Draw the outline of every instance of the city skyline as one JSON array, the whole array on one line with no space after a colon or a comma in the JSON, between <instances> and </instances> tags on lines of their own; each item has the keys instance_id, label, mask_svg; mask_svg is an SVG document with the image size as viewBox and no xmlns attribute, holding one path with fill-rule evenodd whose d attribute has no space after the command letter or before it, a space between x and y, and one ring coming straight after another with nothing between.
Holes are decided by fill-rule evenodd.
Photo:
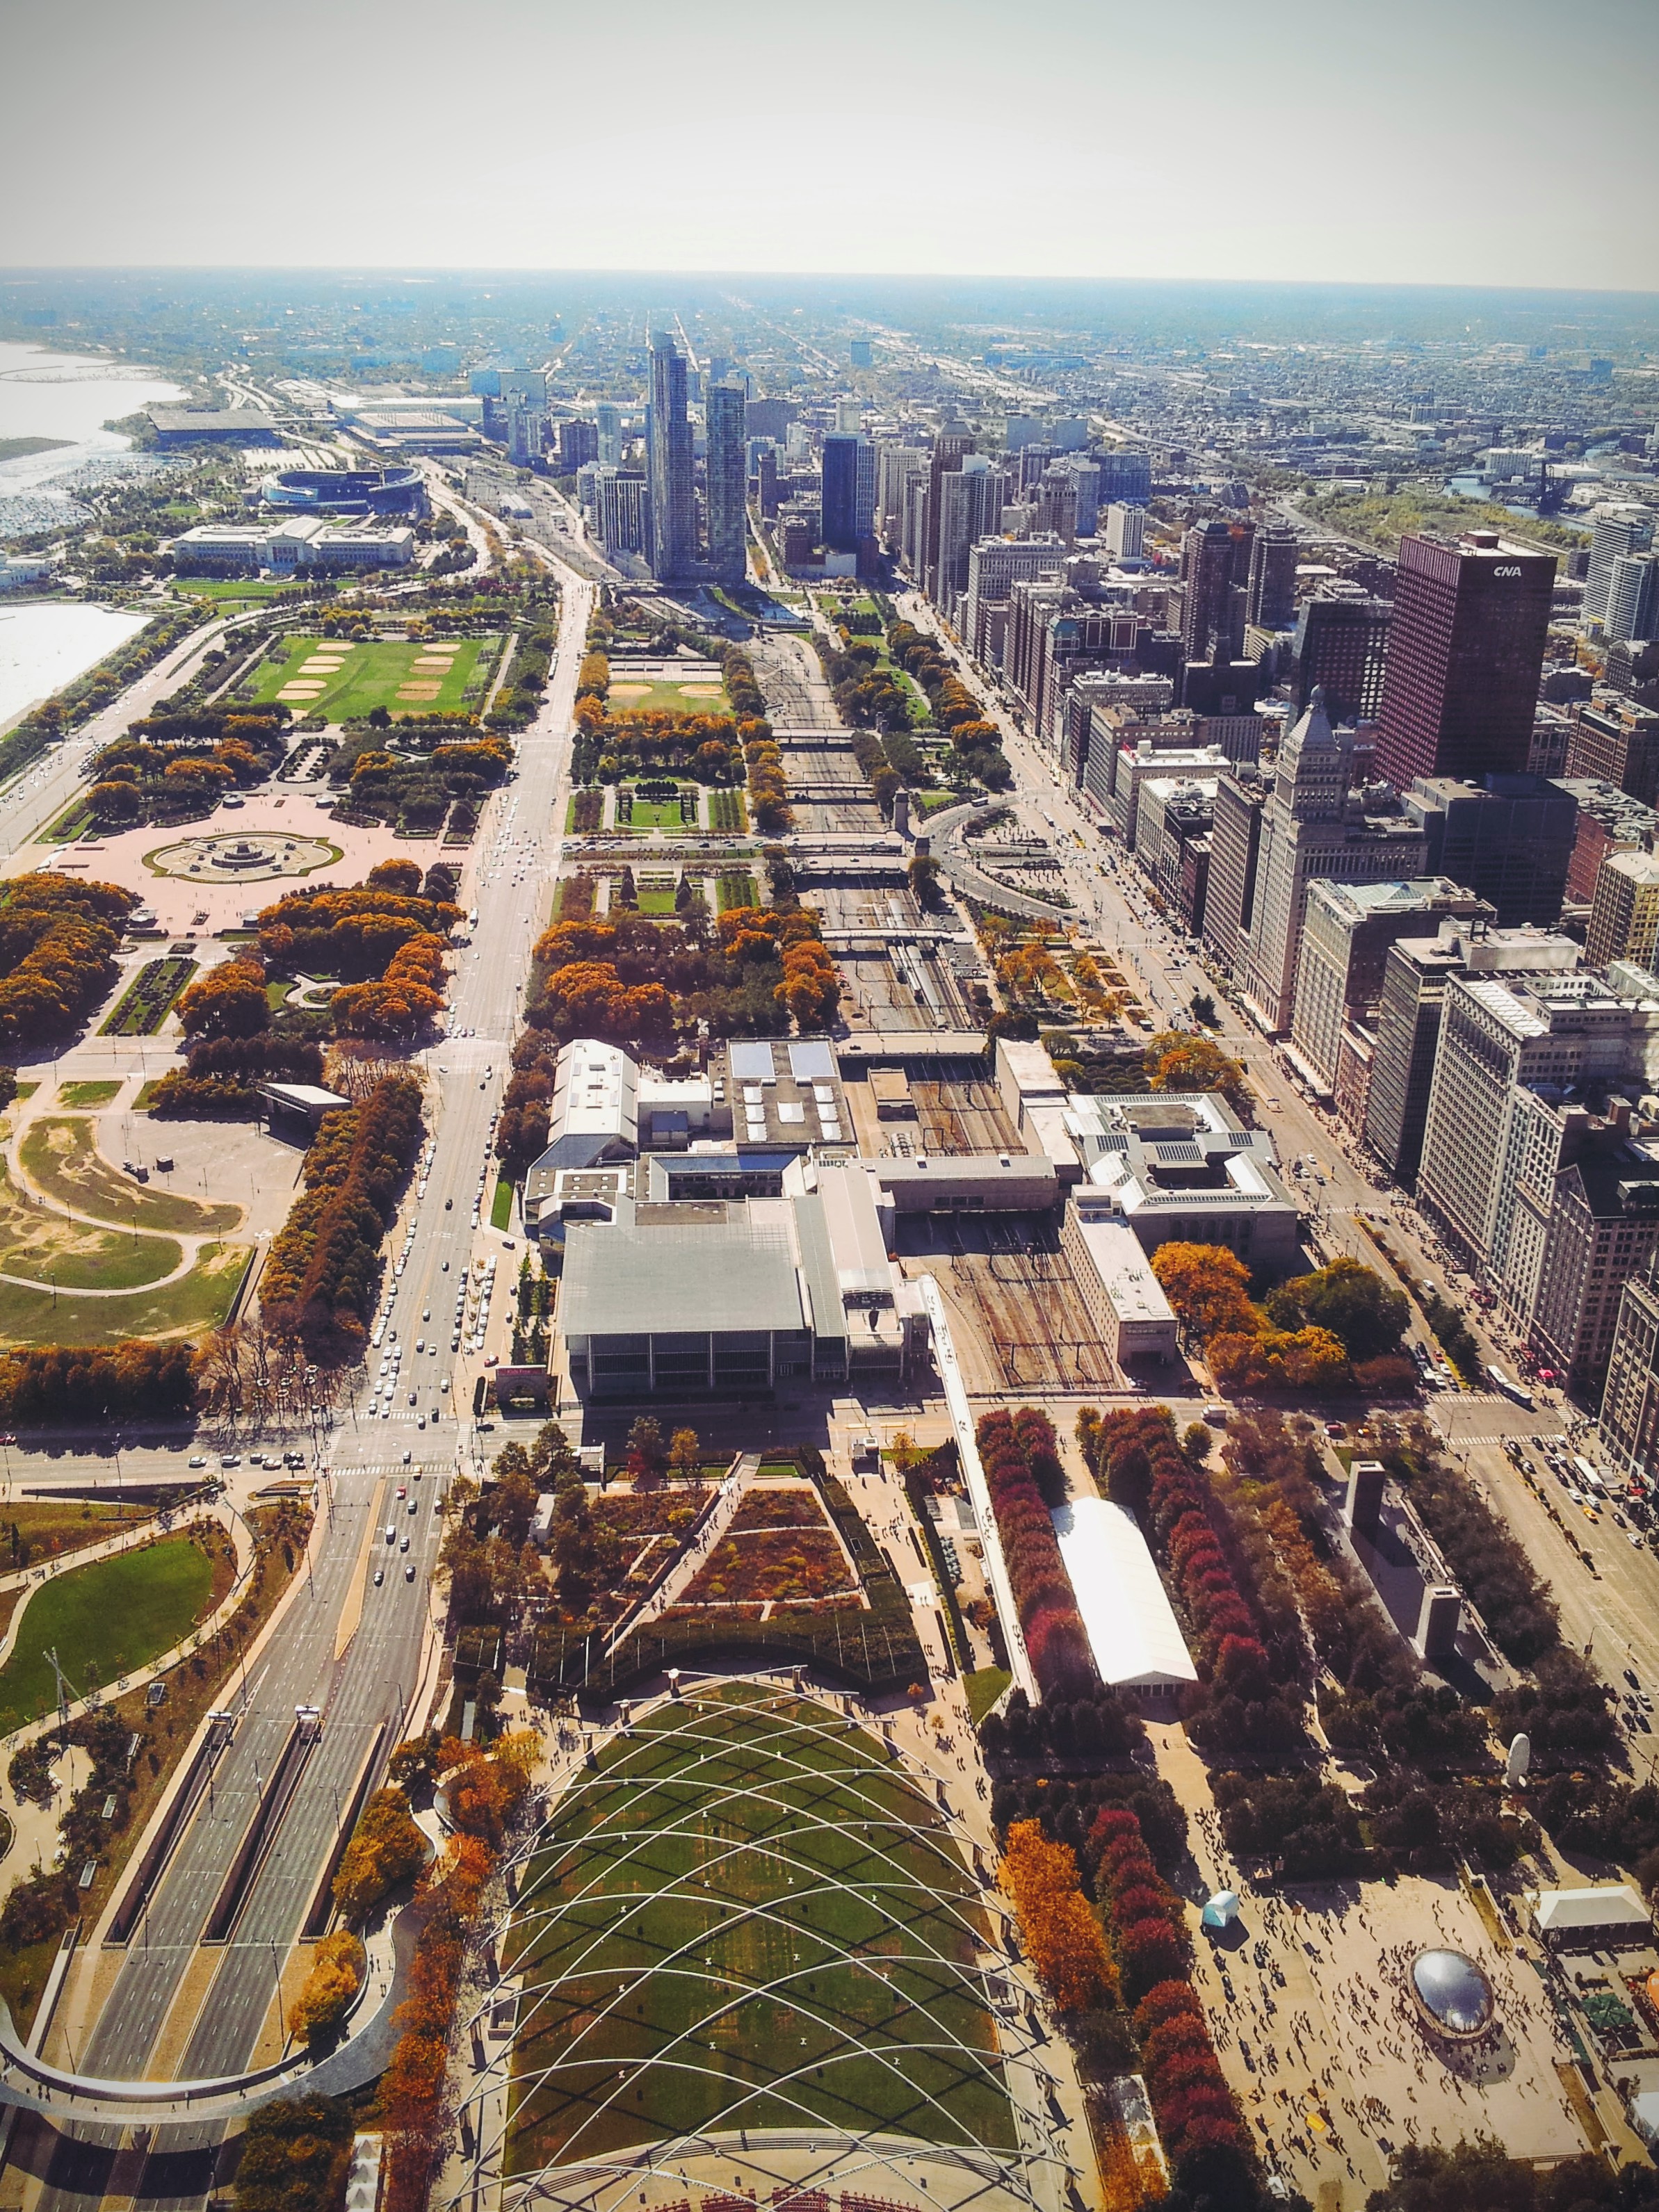
<instances>
[{"instance_id":1,"label":"city skyline","mask_svg":"<svg viewBox=\"0 0 1659 2212\"><path fill-rule=\"evenodd\" d=\"M1023 94L1009 79L1005 20L977 1L945 22L933 9L854 4L836 18L835 53L930 88L896 136L878 100L848 100L845 67L829 67L820 22L770 19L763 41L728 4L687 19L647 0L623 42L599 19L495 0L471 19L471 51L514 55L512 89L489 92L502 128L457 110L455 137L389 161L383 137L343 132L335 103L283 96L256 17L173 0L137 19L100 0L77 0L49 12L8 9L4 43L14 83L72 87L81 151L60 162L57 100L19 102L10 121L17 173L52 172L55 185L0 219L0 263L17 266L453 266L708 269L1556 286L1640 292L1659 287L1659 247L1645 219L1656 176L1649 109L1659 69L1659 18L1633 0L1588 0L1565 48L1559 20L1538 2L1406 0L1382 27L1356 8L1322 15L1316 32L1284 0L1266 0L1242 39L1237 11L1202 0L1176 19L1048 0L1022 15L1021 53L1037 64ZM315 42L341 82L373 82L380 114L422 113L452 21L423 1L396 11L374 0L342 14L302 0L283 17L291 52ZM770 163L764 190L734 190L727 167L702 159L698 119L738 108L738 84L787 87L792 142L827 149L811 164ZM526 128L542 86L603 84L628 83L628 155L619 159L605 100L564 100L552 130ZM205 177L244 174L270 88L266 127L284 149L283 191L201 190ZM1039 88L1045 67L1097 94L1099 129L1057 132ZM1538 157L1511 150L1506 123L1533 112L1547 86L1547 132L1574 154L1541 177ZM996 117L996 152L966 159L958 131L964 113ZM1217 197L1204 148L1238 166L1240 190ZM189 129L155 129L182 94Z\"/></svg>"}]
</instances>

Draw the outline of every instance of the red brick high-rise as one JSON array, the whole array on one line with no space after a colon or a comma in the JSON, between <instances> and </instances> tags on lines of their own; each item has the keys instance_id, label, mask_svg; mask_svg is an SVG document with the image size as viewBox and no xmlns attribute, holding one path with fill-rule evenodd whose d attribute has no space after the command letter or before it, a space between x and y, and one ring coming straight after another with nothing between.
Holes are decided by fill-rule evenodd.
<instances>
[{"instance_id":1,"label":"red brick high-rise","mask_svg":"<svg viewBox=\"0 0 1659 2212\"><path fill-rule=\"evenodd\" d=\"M1526 770L1546 644L1556 567L1554 556L1522 550L1488 532L1471 532L1454 544L1413 535L1401 538L1374 757L1377 772L1403 791L1419 776L1445 775L1471 779Z\"/></svg>"}]
</instances>

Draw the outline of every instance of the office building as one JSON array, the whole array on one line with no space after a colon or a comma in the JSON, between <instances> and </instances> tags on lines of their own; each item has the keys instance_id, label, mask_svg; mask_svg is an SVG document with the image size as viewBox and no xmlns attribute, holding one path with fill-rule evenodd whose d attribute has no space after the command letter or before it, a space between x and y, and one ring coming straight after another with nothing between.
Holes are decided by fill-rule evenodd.
<instances>
[{"instance_id":1,"label":"office building","mask_svg":"<svg viewBox=\"0 0 1659 2212\"><path fill-rule=\"evenodd\" d=\"M648 487L643 473L594 463L578 472L579 490L585 520L609 553L646 556L650 550L650 505Z\"/></svg>"},{"instance_id":2,"label":"office building","mask_svg":"<svg viewBox=\"0 0 1659 2212\"><path fill-rule=\"evenodd\" d=\"M934 565L930 594L949 619L955 619L961 599L968 588L970 550L981 538L998 532L1009 484L1006 473L993 469L983 455L964 455L958 469L940 477Z\"/></svg>"},{"instance_id":3,"label":"office building","mask_svg":"<svg viewBox=\"0 0 1659 2212\"><path fill-rule=\"evenodd\" d=\"M1155 736L1143 734L1139 725L1131 725L1123 740L1115 744L1103 741L1105 733L1097 729L1089 763L1091 780L1085 788L1097 801L1126 848L1136 851L1139 828L1139 798L1142 789L1153 779L1207 782L1211 799L1227 763L1219 749L1184 744L1160 744ZM1186 729L1178 724L1169 734L1178 738L1186 735Z\"/></svg>"},{"instance_id":4,"label":"office building","mask_svg":"<svg viewBox=\"0 0 1659 2212\"><path fill-rule=\"evenodd\" d=\"M604 465L619 465L623 459L623 419L621 409L614 403L600 402L596 408L596 429L598 440L597 459Z\"/></svg>"},{"instance_id":5,"label":"office building","mask_svg":"<svg viewBox=\"0 0 1659 2212\"><path fill-rule=\"evenodd\" d=\"M1289 661L1289 675L1296 714L1304 712L1315 689L1323 690L1328 714L1336 724L1374 720L1380 707L1391 612L1389 603L1362 593L1328 596L1322 593L1306 600L1297 613Z\"/></svg>"},{"instance_id":6,"label":"office building","mask_svg":"<svg viewBox=\"0 0 1659 2212\"><path fill-rule=\"evenodd\" d=\"M1204 943L1227 973L1237 973L1241 932L1248 930L1253 916L1259 863L1262 816L1271 787L1269 778L1255 764L1243 762L1219 778L1212 805L1210 864L1202 932Z\"/></svg>"},{"instance_id":7,"label":"office building","mask_svg":"<svg viewBox=\"0 0 1659 2212\"><path fill-rule=\"evenodd\" d=\"M715 382L708 386L705 401L707 492L706 503L709 570L716 581L740 584L746 575L747 486L744 394L739 385Z\"/></svg>"},{"instance_id":8,"label":"office building","mask_svg":"<svg viewBox=\"0 0 1659 2212\"><path fill-rule=\"evenodd\" d=\"M1125 451L1106 451L1093 456L1100 472L1099 498L1103 503L1128 503L1145 507L1152 497L1152 472L1149 455Z\"/></svg>"},{"instance_id":9,"label":"office building","mask_svg":"<svg viewBox=\"0 0 1659 2212\"><path fill-rule=\"evenodd\" d=\"M1066 549L1059 539L1012 539L988 534L969 549L967 587L960 632L971 658L988 667L1000 666L1003 660L1007 611L1012 589L1015 582L1058 575Z\"/></svg>"},{"instance_id":10,"label":"office building","mask_svg":"<svg viewBox=\"0 0 1659 2212\"><path fill-rule=\"evenodd\" d=\"M1066 1207L1062 1218L1061 1247L1070 1261L1079 1292L1114 1361L1121 1369L1148 1359L1165 1364L1178 1355L1178 1322L1151 1268L1146 1249L1133 1231L1115 1216L1110 1202L1095 1206L1086 1199Z\"/></svg>"},{"instance_id":11,"label":"office building","mask_svg":"<svg viewBox=\"0 0 1659 2212\"><path fill-rule=\"evenodd\" d=\"M1574 715L1563 775L1570 779L1594 779L1616 787L1650 807L1659 795L1659 714L1622 699L1581 702Z\"/></svg>"},{"instance_id":12,"label":"office building","mask_svg":"<svg viewBox=\"0 0 1659 2212\"><path fill-rule=\"evenodd\" d=\"M1586 904L1593 902L1602 864L1612 852L1652 851L1659 842L1659 811L1608 783L1589 778L1559 779L1553 788L1572 801L1575 808L1575 835L1565 886L1571 898Z\"/></svg>"},{"instance_id":13,"label":"office building","mask_svg":"<svg viewBox=\"0 0 1659 2212\"><path fill-rule=\"evenodd\" d=\"M1115 560L1138 560L1143 557L1146 518L1146 508L1115 501L1107 509L1104 535L1107 547Z\"/></svg>"},{"instance_id":14,"label":"office building","mask_svg":"<svg viewBox=\"0 0 1659 2212\"><path fill-rule=\"evenodd\" d=\"M1349 800L1352 742L1347 734L1334 732L1317 694L1280 749L1270 795L1262 811L1253 910L1248 925L1240 922L1233 971L1257 1020L1272 1034L1289 1029L1308 882L1316 877L1351 883L1414 878L1425 872L1422 830L1400 816L1368 816L1360 799ZM1211 896L1216 890L1212 858Z\"/></svg>"},{"instance_id":15,"label":"office building","mask_svg":"<svg viewBox=\"0 0 1659 2212\"><path fill-rule=\"evenodd\" d=\"M1491 923L1492 909L1446 878L1432 878L1354 884L1315 878L1308 884L1291 1027L1291 1047L1295 1058L1323 1097L1336 1097L1345 1029L1375 1021L1389 946L1403 939L1436 937L1444 921Z\"/></svg>"},{"instance_id":16,"label":"office building","mask_svg":"<svg viewBox=\"0 0 1659 2212\"><path fill-rule=\"evenodd\" d=\"M1607 504L1598 507L1592 520L1592 539L1581 612L1586 624L1600 621L1606 613L1614 562L1620 557L1647 551L1653 541L1653 517L1642 507Z\"/></svg>"},{"instance_id":17,"label":"office building","mask_svg":"<svg viewBox=\"0 0 1659 2212\"><path fill-rule=\"evenodd\" d=\"M1659 632L1659 556L1650 552L1619 556L1613 561L1603 623L1603 635L1608 643L1652 641Z\"/></svg>"},{"instance_id":18,"label":"office building","mask_svg":"<svg viewBox=\"0 0 1659 2212\"><path fill-rule=\"evenodd\" d=\"M1269 523L1257 532L1251 550L1247 599L1247 622L1270 630L1288 628L1295 616L1295 590L1299 548L1295 529L1285 525Z\"/></svg>"},{"instance_id":19,"label":"office building","mask_svg":"<svg viewBox=\"0 0 1659 2212\"><path fill-rule=\"evenodd\" d=\"M877 522L885 550L896 556L900 551L906 501L906 487L912 479L926 480L930 457L923 449L895 443L884 443L877 447Z\"/></svg>"},{"instance_id":20,"label":"office building","mask_svg":"<svg viewBox=\"0 0 1659 2212\"><path fill-rule=\"evenodd\" d=\"M1423 833L1425 871L1449 877L1492 905L1502 927L1552 927L1559 919L1570 878L1579 818L1571 794L1562 783L1526 775L1488 776L1478 785L1454 777L1419 778L1403 796L1402 812Z\"/></svg>"},{"instance_id":21,"label":"office building","mask_svg":"<svg viewBox=\"0 0 1659 2212\"><path fill-rule=\"evenodd\" d=\"M1447 984L1458 976L1573 972L1579 965L1581 948L1567 937L1533 927L1503 928L1480 921L1442 922L1436 937L1397 939L1388 949L1377 1002L1371 1072L1364 1119L1364 1142L1402 1186L1414 1188L1419 1166Z\"/></svg>"},{"instance_id":22,"label":"office building","mask_svg":"<svg viewBox=\"0 0 1659 2212\"><path fill-rule=\"evenodd\" d=\"M1500 980L1486 975L1454 978L1447 983L1419 1176L1419 1194L1462 1250L1496 1279L1519 1274L1510 1252L1517 1190L1524 1172L1537 1183L1542 1159L1552 1174L1559 1163L1559 1125L1550 1118L1555 1100L1571 1091L1603 1087L1623 1076L1634 1017L1632 1006L1601 980L1583 973Z\"/></svg>"},{"instance_id":23,"label":"office building","mask_svg":"<svg viewBox=\"0 0 1659 2212\"><path fill-rule=\"evenodd\" d=\"M854 368L867 369L872 366L872 341L867 338L854 338L849 340L848 351L849 365Z\"/></svg>"},{"instance_id":24,"label":"office building","mask_svg":"<svg viewBox=\"0 0 1659 2212\"><path fill-rule=\"evenodd\" d=\"M1220 648L1229 661L1242 655L1255 528L1251 522L1229 523L1218 520L1194 526L1183 535L1181 567L1182 597L1181 628L1185 661L1210 661Z\"/></svg>"},{"instance_id":25,"label":"office building","mask_svg":"<svg viewBox=\"0 0 1659 2212\"><path fill-rule=\"evenodd\" d=\"M653 335L650 346L650 404L647 441L651 529L650 568L659 580L681 580L690 574L697 558L692 431L687 411L687 362L667 332Z\"/></svg>"},{"instance_id":26,"label":"office building","mask_svg":"<svg viewBox=\"0 0 1659 2212\"><path fill-rule=\"evenodd\" d=\"M832 551L856 552L873 537L876 491L876 450L868 440L855 433L830 434L823 440L821 472L822 522L824 546Z\"/></svg>"},{"instance_id":27,"label":"office building","mask_svg":"<svg viewBox=\"0 0 1659 2212\"><path fill-rule=\"evenodd\" d=\"M935 599L942 505L941 487L945 477L960 471L964 457L974 450L974 436L965 425L955 422L939 428L929 457L925 501L920 514L921 542L912 565L922 590ZM983 531L975 531L964 542L969 544Z\"/></svg>"},{"instance_id":28,"label":"office building","mask_svg":"<svg viewBox=\"0 0 1659 2212\"><path fill-rule=\"evenodd\" d=\"M1597 877L1586 943L1586 965L1601 969L1615 960L1627 960L1651 969L1659 959L1659 856L1646 851L1611 852L1602 861Z\"/></svg>"},{"instance_id":29,"label":"office building","mask_svg":"<svg viewBox=\"0 0 1659 2212\"><path fill-rule=\"evenodd\" d=\"M506 440L508 460L518 467L533 467L542 460L545 449L548 425L544 407L516 396L506 404Z\"/></svg>"},{"instance_id":30,"label":"office building","mask_svg":"<svg viewBox=\"0 0 1659 2212\"><path fill-rule=\"evenodd\" d=\"M1659 1248L1659 1158L1628 1136L1629 1109L1620 1105L1607 1121L1573 1107L1565 1111L1558 1165L1547 1188L1535 1193L1524 1183L1518 1198L1538 1216L1535 1238L1513 1231L1511 1271L1519 1277L1504 1310L1514 1315L1512 1326L1525 1328L1529 1351L1576 1396L1600 1402L1600 1382L1609 1371L1626 1285L1645 1276ZM1535 1270L1521 1273L1536 1243Z\"/></svg>"},{"instance_id":31,"label":"office building","mask_svg":"<svg viewBox=\"0 0 1659 2212\"><path fill-rule=\"evenodd\" d=\"M1608 1355L1598 1425L1603 1449L1618 1476L1659 1473L1659 1264L1650 1261L1647 1268L1624 1284Z\"/></svg>"},{"instance_id":32,"label":"office building","mask_svg":"<svg viewBox=\"0 0 1659 2212\"><path fill-rule=\"evenodd\" d=\"M1212 827L1214 799L1219 776L1152 775L1139 787L1135 850L1137 861L1152 883L1167 912L1182 914L1185 927L1194 932L1201 927L1203 899L1206 890L1209 844ZM1203 848L1201 862L1194 848Z\"/></svg>"},{"instance_id":33,"label":"office building","mask_svg":"<svg viewBox=\"0 0 1659 2212\"><path fill-rule=\"evenodd\" d=\"M1377 723L1376 770L1403 793L1419 778L1525 772L1548 629L1556 568L1555 557L1513 546L1490 532L1474 532L1454 544L1407 534L1400 543L1393 612Z\"/></svg>"}]
</instances>

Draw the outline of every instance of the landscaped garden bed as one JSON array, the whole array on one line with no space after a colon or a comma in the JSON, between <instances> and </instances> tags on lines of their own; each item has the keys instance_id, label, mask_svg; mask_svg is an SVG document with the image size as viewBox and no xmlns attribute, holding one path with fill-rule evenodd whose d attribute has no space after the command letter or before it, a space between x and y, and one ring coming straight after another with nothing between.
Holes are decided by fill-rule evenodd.
<instances>
[{"instance_id":1,"label":"landscaped garden bed","mask_svg":"<svg viewBox=\"0 0 1659 2212\"><path fill-rule=\"evenodd\" d=\"M152 1035L159 1030L174 1001L195 975L198 964L192 957L175 956L147 963L133 981L103 1026L103 1035Z\"/></svg>"}]
</instances>

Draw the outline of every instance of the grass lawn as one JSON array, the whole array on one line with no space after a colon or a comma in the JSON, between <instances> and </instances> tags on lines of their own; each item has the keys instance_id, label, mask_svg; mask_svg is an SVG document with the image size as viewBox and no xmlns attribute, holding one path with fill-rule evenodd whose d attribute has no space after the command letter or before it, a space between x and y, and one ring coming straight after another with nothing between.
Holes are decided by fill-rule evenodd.
<instances>
[{"instance_id":1,"label":"grass lawn","mask_svg":"<svg viewBox=\"0 0 1659 2212\"><path fill-rule=\"evenodd\" d=\"M40 1205L27 1203L0 1168L0 1272L49 1285L54 1279L58 1289L130 1289L161 1279L180 1263L183 1249L175 1240L88 1226Z\"/></svg>"},{"instance_id":2,"label":"grass lawn","mask_svg":"<svg viewBox=\"0 0 1659 2212\"><path fill-rule=\"evenodd\" d=\"M1008 1670L993 1666L975 1671L964 1677L971 1718L976 1726L1012 1683L1012 1676Z\"/></svg>"},{"instance_id":3,"label":"grass lawn","mask_svg":"<svg viewBox=\"0 0 1659 2212\"><path fill-rule=\"evenodd\" d=\"M79 1118L43 1117L30 1127L22 1141L22 1164L37 1186L64 1206L100 1220L135 1224L142 1231L216 1235L238 1225L244 1210L235 1204L210 1204L151 1185L142 1185L119 1173L95 1148L94 1123Z\"/></svg>"},{"instance_id":4,"label":"grass lawn","mask_svg":"<svg viewBox=\"0 0 1659 2212\"><path fill-rule=\"evenodd\" d=\"M673 918L676 914L676 888L672 884L666 887L640 885L637 890L637 909L641 915L659 918Z\"/></svg>"},{"instance_id":5,"label":"grass lawn","mask_svg":"<svg viewBox=\"0 0 1659 2212\"><path fill-rule=\"evenodd\" d=\"M934 2142L1012 2148L1013 2122L974 1954L981 1919L972 1883L932 1808L886 1761L873 1737L810 1702L746 1688L701 1693L660 1710L611 1747L559 1805L523 1883L508 1970L522 1974L507 2170L517 2173L698 2130L809 2127L890 2131Z\"/></svg>"},{"instance_id":6,"label":"grass lawn","mask_svg":"<svg viewBox=\"0 0 1659 2212\"><path fill-rule=\"evenodd\" d=\"M196 973L197 962L181 955L147 963L136 976L102 1027L101 1034L126 1035L151 1035L158 1031L174 1001Z\"/></svg>"},{"instance_id":7,"label":"grass lawn","mask_svg":"<svg viewBox=\"0 0 1659 2212\"><path fill-rule=\"evenodd\" d=\"M36 1717L56 1701L56 1684L44 1650L55 1648L65 1675L77 1692L93 1682L100 1686L147 1663L183 1639L209 1605L213 1583L213 1566L200 1547L183 1534L66 1572L41 1587L31 1600L17 1647L0 1673L0 1729L7 1729Z\"/></svg>"},{"instance_id":8,"label":"grass lawn","mask_svg":"<svg viewBox=\"0 0 1659 2212\"><path fill-rule=\"evenodd\" d=\"M386 641L352 644L301 637L289 641L258 666L245 696L260 703L282 699L299 714L318 715L333 724L368 715L376 706L385 706L393 717L422 716L480 703L483 671L469 699L469 687L481 658L490 652L484 640L447 640L430 645ZM447 668L416 669L416 661L447 658ZM315 693L291 694L288 686L314 683L320 687ZM308 665L314 655L325 665L308 673Z\"/></svg>"},{"instance_id":9,"label":"grass lawn","mask_svg":"<svg viewBox=\"0 0 1659 2212\"><path fill-rule=\"evenodd\" d=\"M10 1571L25 1563L11 1544L11 1531L15 1526L21 1543L27 1545L33 1565L106 1540L122 1528L136 1525L153 1516L149 1507L64 1498L8 1504L0 1509L0 1571Z\"/></svg>"},{"instance_id":10,"label":"grass lawn","mask_svg":"<svg viewBox=\"0 0 1659 2212\"><path fill-rule=\"evenodd\" d=\"M671 835L684 834L696 826L695 822L689 824L683 819L681 799L646 799L633 794L628 821L622 820L623 808L618 809L618 828L641 833L657 831Z\"/></svg>"},{"instance_id":11,"label":"grass lawn","mask_svg":"<svg viewBox=\"0 0 1659 2212\"><path fill-rule=\"evenodd\" d=\"M59 1096L61 1104L78 1109L93 1109L104 1107L112 1103L119 1091L121 1085L119 1079L68 1081L60 1086Z\"/></svg>"},{"instance_id":12,"label":"grass lawn","mask_svg":"<svg viewBox=\"0 0 1659 2212\"><path fill-rule=\"evenodd\" d=\"M252 602L280 598L294 590L294 586L279 581L228 579L178 578L173 586L177 592L190 597L204 597L220 600L245 599Z\"/></svg>"},{"instance_id":13,"label":"grass lawn","mask_svg":"<svg viewBox=\"0 0 1659 2212\"><path fill-rule=\"evenodd\" d=\"M0 1281L0 1341L30 1346L60 1344L108 1346L132 1338L196 1337L224 1321L248 1260L248 1246L215 1243L202 1246L196 1266L185 1276L161 1288L105 1297L25 1288L15 1283Z\"/></svg>"},{"instance_id":14,"label":"grass lawn","mask_svg":"<svg viewBox=\"0 0 1659 2212\"><path fill-rule=\"evenodd\" d=\"M498 1177L490 1209L490 1224L495 1230L504 1231L511 1226L514 1186L507 1177Z\"/></svg>"},{"instance_id":15,"label":"grass lawn","mask_svg":"<svg viewBox=\"0 0 1659 2212\"><path fill-rule=\"evenodd\" d=\"M707 685L690 689L680 684L660 682L633 684L625 677L612 682L606 698L606 714L617 717L641 712L653 712L731 717L734 710L723 686L714 686L712 696Z\"/></svg>"}]
</instances>

